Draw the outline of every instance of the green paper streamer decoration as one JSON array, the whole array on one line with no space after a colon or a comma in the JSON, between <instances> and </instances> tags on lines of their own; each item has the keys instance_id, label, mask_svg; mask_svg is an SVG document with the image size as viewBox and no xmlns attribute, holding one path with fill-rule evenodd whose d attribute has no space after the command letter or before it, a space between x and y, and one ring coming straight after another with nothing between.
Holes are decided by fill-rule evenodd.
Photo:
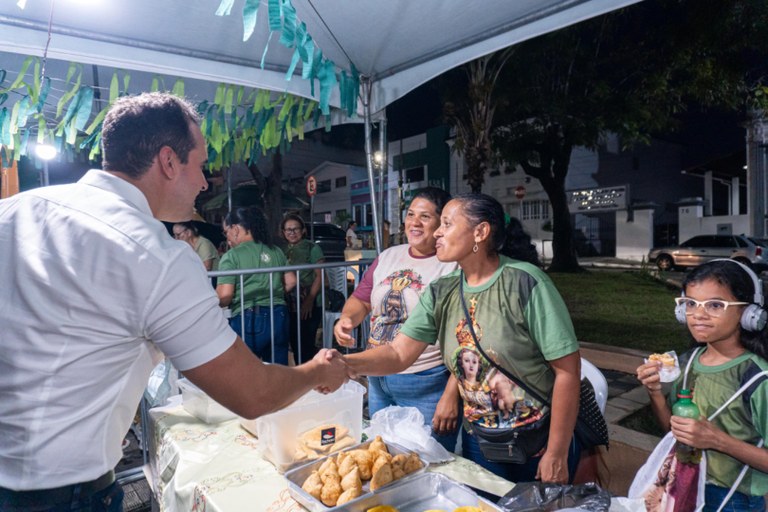
<instances>
[{"instance_id":1,"label":"green paper streamer decoration","mask_svg":"<svg viewBox=\"0 0 768 512\"><path fill-rule=\"evenodd\" d=\"M254 31L256 23L259 4L259 0L246 0L243 10L243 18L244 28L243 41L246 41L250 38Z\"/></svg>"},{"instance_id":2,"label":"green paper streamer decoration","mask_svg":"<svg viewBox=\"0 0 768 512\"><path fill-rule=\"evenodd\" d=\"M234 0L222 0L215 14L218 16L225 16L230 15L232 8L234 4Z\"/></svg>"}]
</instances>

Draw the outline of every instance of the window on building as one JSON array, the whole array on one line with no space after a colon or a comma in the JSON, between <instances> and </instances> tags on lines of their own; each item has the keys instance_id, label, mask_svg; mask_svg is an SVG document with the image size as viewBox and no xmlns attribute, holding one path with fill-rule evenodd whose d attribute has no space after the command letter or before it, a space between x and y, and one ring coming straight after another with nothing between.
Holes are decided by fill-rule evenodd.
<instances>
[{"instance_id":1,"label":"window on building","mask_svg":"<svg viewBox=\"0 0 768 512\"><path fill-rule=\"evenodd\" d=\"M522 202L522 220L532 220L536 219L545 220L550 218L550 205L548 200L530 200Z\"/></svg>"},{"instance_id":2,"label":"window on building","mask_svg":"<svg viewBox=\"0 0 768 512\"><path fill-rule=\"evenodd\" d=\"M331 180L329 179L330 180L325 180L317 182L317 193L323 193L330 192L331 190Z\"/></svg>"},{"instance_id":3,"label":"window on building","mask_svg":"<svg viewBox=\"0 0 768 512\"><path fill-rule=\"evenodd\" d=\"M347 176L344 176L336 178L335 183L335 188L341 188L346 187L347 183Z\"/></svg>"},{"instance_id":4,"label":"window on building","mask_svg":"<svg viewBox=\"0 0 768 512\"><path fill-rule=\"evenodd\" d=\"M405 176L406 182L417 182L425 180L425 171L423 166L412 168L405 170Z\"/></svg>"}]
</instances>

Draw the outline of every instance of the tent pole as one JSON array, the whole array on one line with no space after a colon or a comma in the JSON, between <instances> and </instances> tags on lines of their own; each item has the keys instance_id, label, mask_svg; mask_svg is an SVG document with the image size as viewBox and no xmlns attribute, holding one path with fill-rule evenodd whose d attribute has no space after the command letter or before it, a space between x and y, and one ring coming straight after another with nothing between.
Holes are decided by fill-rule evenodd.
<instances>
[{"instance_id":1,"label":"tent pole","mask_svg":"<svg viewBox=\"0 0 768 512\"><path fill-rule=\"evenodd\" d=\"M227 195L228 213L232 212L232 196L231 179L232 167L230 166L227 170Z\"/></svg>"},{"instance_id":2,"label":"tent pole","mask_svg":"<svg viewBox=\"0 0 768 512\"><path fill-rule=\"evenodd\" d=\"M379 122L379 149L381 156L381 160L379 170L380 183L379 196L379 202L381 214L380 232L383 239L383 233L384 221L387 217L385 206L385 190L388 177L388 169L389 171L386 138L386 126L387 124L386 113L385 109ZM382 240L382 250L388 241Z\"/></svg>"},{"instance_id":3,"label":"tent pole","mask_svg":"<svg viewBox=\"0 0 768 512\"><path fill-rule=\"evenodd\" d=\"M365 135L365 143L366 163L368 178L370 186L370 199L372 212L375 241L377 255L381 253L381 238L380 225L376 198L375 183L373 172L373 162L372 145L371 122L370 106L371 84L370 77L361 75L360 80L364 115Z\"/></svg>"}]
</instances>

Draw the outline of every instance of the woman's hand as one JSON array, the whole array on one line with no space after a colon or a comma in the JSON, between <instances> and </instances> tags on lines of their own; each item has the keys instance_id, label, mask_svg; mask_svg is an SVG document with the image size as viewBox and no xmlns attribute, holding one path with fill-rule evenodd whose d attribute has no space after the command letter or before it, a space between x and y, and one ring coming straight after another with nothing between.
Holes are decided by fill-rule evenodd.
<instances>
[{"instance_id":1,"label":"woman's hand","mask_svg":"<svg viewBox=\"0 0 768 512\"><path fill-rule=\"evenodd\" d=\"M567 461L567 451L564 457L557 457L549 451L546 451L540 460L536 475L536 479L546 483L567 484L569 475Z\"/></svg>"},{"instance_id":2,"label":"woman's hand","mask_svg":"<svg viewBox=\"0 0 768 512\"><path fill-rule=\"evenodd\" d=\"M438 402L432 420L432 430L439 435L449 435L457 430L460 411L460 404L458 388L458 384L454 376L451 375L445 389Z\"/></svg>"},{"instance_id":3,"label":"woman's hand","mask_svg":"<svg viewBox=\"0 0 768 512\"><path fill-rule=\"evenodd\" d=\"M355 326L349 317L341 316L334 326L333 332L336 339L341 346L348 347L355 347L355 340L352 334L352 332Z\"/></svg>"},{"instance_id":4,"label":"woman's hand","mask_svg":"<svg viewBox=\"0 0 768 512\"><path fill-rule=\"evenodd\" d=\"M516 403L520 399L514 395L514 386L511 380L499 372L489 378L489 384L491 391L491 396L497 409L502 412L505 419L509 417L509 413L513 411Z\"/></svg>"},{"instance_id":5,"label":"woman's hand","mask_svg":"<svg viewBox=\"0 0 768 512\"><path fill-rule=\"evenodd\" d=\"M661 384L659 371L662 363L658 361L652 361L642 365L637 368L636 373L638 379L646 389L650 395L655 395L662 394L662 384Z\"/></svg>"},{"instance_id":6,"label":"woman's hand","mask_svg":"<svg viewBox=\"0 0 768 512\"><path fill-rule=\"evenodd\" d=\"M315 300L308 295L304 297L301 303L301 308L300 312L302 320L306 320L310 318L312 314L314 306Z\"/></svg>"}]
</instances>

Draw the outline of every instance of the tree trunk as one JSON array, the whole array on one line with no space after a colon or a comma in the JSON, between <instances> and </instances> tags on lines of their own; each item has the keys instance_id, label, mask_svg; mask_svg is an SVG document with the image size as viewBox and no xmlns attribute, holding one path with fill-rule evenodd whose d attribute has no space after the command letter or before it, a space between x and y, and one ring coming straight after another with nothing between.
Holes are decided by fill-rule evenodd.
<instances>
[{"instance_id":1,"label":"tree trunk","mask_svg":"<svg viewBox=\"0 0 768 512\"><path fill-rule=\"evenodd\" d=\"M548 268L549 271L558 272L578 272L583 271L579 264L575 249L572 222L565 191L564 183L556 183L553 179L551 186L544 186L552 206L553 216L553 258Z\"/></svg>"},{"instance_id":2,"label":"tree trunk","mask_svg":"<svg viewBox=\"0 0 768 512\"><path fill-rule=\"evenodd\" d=\"M279 236L279 228L282 221L282 176L283 172L282 161L282 155L278 147L274 153L272 159L272 173L264 179L266 185L264 193L265 214L267 218L269 230L273 237Z\"/></svg>"},{"instance_id":3,"label":"tree trunk","mask_svg":"<svg viewBox=\"0 0 768 512\"><path fill-rule=\"evenodd\" d=\"M572 224L565 187L565 183L572 150L572 146L562 134L558 135L554 133L550 136L547 146L555 150L549 155L541 155L542 164L551 166L551 171L543 172L538 176L543 187L547 194L551 204L553 213L553 258L547 270L555 272L580 272L585 271L579 264L575 248Z\"/></svg>"},{"instance_id":4,"label":"tree trunk","mask_svg":"<svg viewBox=\"0 0 768 512\"><path fill-rule=\"evenodd\" d=\"M472 193L481 193L486 169L486 162L478 150L477 149L469 147L465 155L465 160L467 164L467 182Z\"/></svg>"}]
</instances>

